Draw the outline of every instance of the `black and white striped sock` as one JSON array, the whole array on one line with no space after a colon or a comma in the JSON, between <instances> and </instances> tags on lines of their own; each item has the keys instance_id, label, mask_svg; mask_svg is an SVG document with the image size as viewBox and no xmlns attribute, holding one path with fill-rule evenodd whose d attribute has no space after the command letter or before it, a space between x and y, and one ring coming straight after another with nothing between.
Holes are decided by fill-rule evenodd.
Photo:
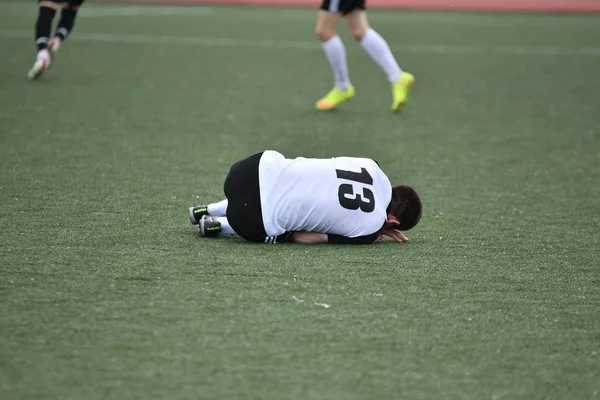
<instances>
[{"instance_id":1,"label":"black and white striped sock","mask_svg":"<svg viewBox=\"0 0 600 400\"><path fill-rule=\"evenodd\" d=\"M65 40L69 34L73 29L77 12L78 11L63 8L61 12L61 16L57 26L57 28L54 36L58 37L62 40Z\"/></svg>"},{"instance_id":2,"label":"black and white striped sock","mask_svg":"<svg viewBox=\"0 0 600 400\"><path fill-rule=\"evenodd\" d=\"M55 15L56 11L55 9L49 7L39 6L39 12L38 17L35 28L35 43L38 49L41 50L47 48L52 25L52 21Z\"/></svg>"}]
</instances>

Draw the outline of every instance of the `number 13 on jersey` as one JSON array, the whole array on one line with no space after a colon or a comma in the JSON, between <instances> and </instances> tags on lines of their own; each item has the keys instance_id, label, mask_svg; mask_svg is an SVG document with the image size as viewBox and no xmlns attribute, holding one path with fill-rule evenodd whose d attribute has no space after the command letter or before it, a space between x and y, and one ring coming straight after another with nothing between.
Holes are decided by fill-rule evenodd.
<instances>
[{"instance_id":1,"label":"number 13 on jersey","mask_svg":"<svg viewBox=\"0 0 600 400\"><path fill-rule=\"evenodd\" d=\"M340 205L345 209L354 210L360 210L366 213L374 212L375 208L375 201L374 194L369 188L360 185L356 185L357 183L370 186L373 186L373 179L369 173L365 168L361 168L361 172L356 172L336 169L337 179L354 182L340 184L338 191L338 197ZM361 193L357 192L362 189Z\"/></svg>"}]
</instances>

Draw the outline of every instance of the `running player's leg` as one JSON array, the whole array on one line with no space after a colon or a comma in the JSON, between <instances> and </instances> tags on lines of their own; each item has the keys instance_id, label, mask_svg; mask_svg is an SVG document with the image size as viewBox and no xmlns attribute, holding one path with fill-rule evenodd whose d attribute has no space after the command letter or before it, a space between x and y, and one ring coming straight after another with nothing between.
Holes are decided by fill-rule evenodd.
<instances>
[{"instance_id":1,"label":"running player's leg","mask_svg":"<svg viewBox=\"0 0 600 400\"><path fill-rule=\"evenodd\" d=\"M38 16L35 27L35 43L37 47L37 56L34 65L31 69L28 74L29 79L34 79L38 78L50 67L51 59L48 49L49 41L53 20L59 5L58 1L52 0L43 0L39 2L38 11Z\"/></svg>"},{"instance_id":2,"label":"running player's leg","mask_svg":"<svg viewBox=\"0 0 600 400\"><path fill-rule=\"evenodd\" d=\"M393 111L398 111L406 104L409 92L415 80L412 75L401 70L385 39L369 25L366 14L364 0L355 0L355 9L344 16L349 32L361 45L373 60L386 74L389 81L392 86L393 101L392 108Z\"/></svg>"},{"instance_id":3,"label":"running player's leg","mask_svg":"<svg viewBox=\"0 0 600 400\"><path fill-rule=\"evenodd\" d=\"M53 38L50 43L49 48L52 53L56 53L63 41L67 38L74 28L77 12L85 0L68 0L63 4L59 21Z\"/></svg>"},{"instance_id":4,"label":"running player's leg","mask_svg":"<svg viewBox=\"0 0 600 400\"><path fill-rule=\"evenodd\" d=\"M316 27L315 31L322 44L323 49L326 55L332 70L334 77L335 86L328 94L317 102L316 107L322 110L329 110L335 108L342 103L351 99L354 95L354 88L350 82L345 47L341 39L336 33L336 26L341 16L339 6L341 0L324 0L318 14Z\"/></svg>"}]
</instances>

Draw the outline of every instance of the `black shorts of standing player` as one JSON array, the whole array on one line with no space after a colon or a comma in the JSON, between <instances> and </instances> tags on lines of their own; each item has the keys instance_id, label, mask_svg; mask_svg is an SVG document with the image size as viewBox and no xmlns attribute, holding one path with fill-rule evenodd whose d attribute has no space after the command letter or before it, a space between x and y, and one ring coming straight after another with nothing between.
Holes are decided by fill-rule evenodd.
<instances>
[{"instance_id":1,"label":"black shorts of standing player","mask_svg":"<svg viewBox=\"0 0 600 400\"><path fill-rule=\"evenodd\" d=\"M290 234L284 234L277 237L268 237L264 226L261 205L259 179L259 165L263 152L261 152L237 162L231 167L224 183L224 192L228 201L227 212L227 219L232 229L241 237L251 242L266 243L280 243L289 241L291 237Z\"/></svg>"},{"instance_id":2,"label":"black shorts of standing player","mask_svg":"<svg viewBox=\"0 0 600 400\"><path fill-rule=\"evenodd\" d=\"M341 13L343 16L355 10L366 10L365 0L323 0L320 8L321 10L336 13Z\"/></svg>"}]
</instances>

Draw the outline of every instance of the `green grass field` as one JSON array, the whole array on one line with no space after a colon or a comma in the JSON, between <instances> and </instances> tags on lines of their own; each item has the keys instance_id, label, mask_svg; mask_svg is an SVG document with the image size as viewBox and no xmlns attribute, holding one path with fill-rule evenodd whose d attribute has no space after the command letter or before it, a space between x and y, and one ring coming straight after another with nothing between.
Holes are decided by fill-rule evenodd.
<instances>
[{"instance_id":1,"label":"green grass field","mask_svg":"<svg viewBox=\"0 0 600 400\"><path fill-rule=\"evenodd\" d=\"M85 4L72 37L65 43L52 69L37 83L25 78L34 58L33 31L36 3L1 3L0 27L0 399L16 399L346 399L600 399L600 16L518 15L371 12L371 23L389 42L403 68L415 74L418 81L406 111L399 116L388 113L391 98L385 76L343 29L350 69L359 96L336 113L317 113L312 104L333 85L328 63L313 35L315 10L125 6ZM368 156L377 159L394 183L412 184L422 195L426 212L405 246L388 241L363 247L253 245L236 239L201 239L189 223L186 207L222 199L222 182L232 162L269 147L292 157Z\"/></svg>"}]
</instances>

